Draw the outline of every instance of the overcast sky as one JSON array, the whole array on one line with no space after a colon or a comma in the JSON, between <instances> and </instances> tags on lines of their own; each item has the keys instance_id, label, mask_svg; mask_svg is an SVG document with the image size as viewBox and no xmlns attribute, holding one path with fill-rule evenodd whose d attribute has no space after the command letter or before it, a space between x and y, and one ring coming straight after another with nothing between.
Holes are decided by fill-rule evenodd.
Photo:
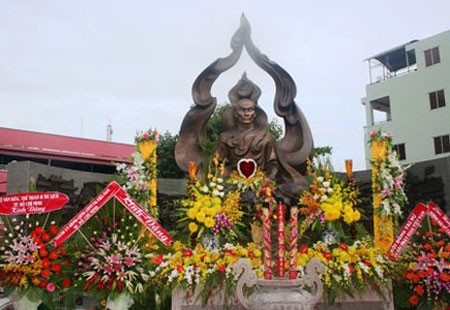
<instances>
[{"instance_id":1,"label":"overcast sky","mask_svg":"<svg viewBox=\"0 0 450 310\"><path fill-rule=\"evenodd\" d=\"M212 0L170 1L68 0L0 0L0 127L4 127L104 140L108 123L113 127L113 142L132 143L137 131L156 128L161 132L177 133L183 118L192 103L191 86L198 74L216 58L227 56L231 51L229 45L231 37L239 25L240 15L244 12L252 27L252 38L258 48L290 73L298 87L296 101L307 117L317 146L332 146L334 168L342 169L344 160L351 157L357 170L365 168L363 133L366 116L361 102L369 76L366 58L415 39L419 40L450 29L450 1L446 0L312 1ZM259 102L271 118L276 118L272 105L275 85L268 75L254 65L244 51L239 63L220 77L212 90L219 103L228 101L227 93L245 71L250 79L260 86L263 92Z\"/></svg>"}]
</instances>

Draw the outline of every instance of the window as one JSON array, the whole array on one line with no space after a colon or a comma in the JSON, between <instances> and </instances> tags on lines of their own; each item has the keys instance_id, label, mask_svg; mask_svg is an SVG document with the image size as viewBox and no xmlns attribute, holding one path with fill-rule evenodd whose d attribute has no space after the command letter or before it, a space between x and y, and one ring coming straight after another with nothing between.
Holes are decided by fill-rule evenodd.
<instances>
[{"instance_id":1,"label":"window","mask_svg":"<svg viewBox=\"0 0 450 310\"><path fill-rule=\"evenodd\" d=\"M406 158L405 148L405 144L404 143L400 144L392 145L397 154L399 160L405 160Z\"/></svg>"},{"instance_id":2,"label":"window","mask_svg":"<svg viewBox=\"0 0 450 310\"><path fill-rule=\"evenodd\" d=\"M437 47L430 49L424 51L425 55L425 63L427 67L438 63L440 62L440 57L439 48Z\"/></svg>"},{"instance_id":3,"label":"window","mask_svg":"<svg viewBox=\"0 0 450 310\"><path fill-rule=\"evenodd\" d=\"M438 91L432 92L428 94L429 96L430 108L433 109L435 109L446 106L445 105L445 99L444 90L440 90Z\"/></svg>"},{"instance_id":4,"label":"window","mask_svg":"<svg viewBox=\"0 0 450 310\"><path fill-rule=\"evenodd\" d=\"M446 135L442 136L434 137L434 142L435 152L436 156L438 154L446 153L450 152L450 139L449 135Z\"/></svg>"}]
</instances>

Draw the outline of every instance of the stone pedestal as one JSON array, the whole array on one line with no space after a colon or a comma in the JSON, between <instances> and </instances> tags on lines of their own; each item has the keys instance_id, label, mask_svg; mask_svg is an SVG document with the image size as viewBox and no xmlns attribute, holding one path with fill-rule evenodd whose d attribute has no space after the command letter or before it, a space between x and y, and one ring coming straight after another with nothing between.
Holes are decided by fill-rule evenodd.
<instances>
[{"instance_id":1,"label":"stone pedestal","mask_svg":"<svg viewBox=\"0 0 450 310\"><path fill-rule=\"evenodd\" d=\"M282 279L266 280L257 278L249 262L242 258L233 266L235 273L242 274L236 286L237 296L241 304L247 309L288 310L313 310L315 306L322 298L322 284L318 275L324 270L324 265L316 259L312 259L307 265L305 269L305 276L296 280ZM250 288L254 287L254 290L248 297L243 294L244 285Z\"/></svg>"}]
</instances>

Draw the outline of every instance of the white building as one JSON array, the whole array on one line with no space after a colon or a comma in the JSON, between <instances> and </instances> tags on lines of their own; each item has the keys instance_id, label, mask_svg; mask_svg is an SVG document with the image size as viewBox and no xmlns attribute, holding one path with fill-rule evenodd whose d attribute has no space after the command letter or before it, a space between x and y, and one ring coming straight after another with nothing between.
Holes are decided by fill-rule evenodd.
<instances>
[{"instance_id":1,"label":"white building","mask_svg":"<svg viewBox=\"0 0 450 310\"><path fill-rule=\"evenodd\" d=\"M369 64L370 82L366 87L366 97L361 100L366 110L365 143L366 164L369 168L370 151L368 143L368 134L372 131L380 129L391 132L393 136L393 141L399 154L402 164L425 161L450 155L450 30L422 40L415 40L374 56L367 59Z\"/></svg>"}]
</instances>

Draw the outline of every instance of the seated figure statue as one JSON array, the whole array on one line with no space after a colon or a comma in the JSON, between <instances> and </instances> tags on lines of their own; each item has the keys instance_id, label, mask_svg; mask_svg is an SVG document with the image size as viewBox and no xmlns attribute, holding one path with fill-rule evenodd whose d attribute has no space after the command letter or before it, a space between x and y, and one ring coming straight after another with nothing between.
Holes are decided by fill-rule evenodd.
<instances>
[{"instance_id":1,"label":"seated figure statue","mask_svg":"<svg viewBox=\"0 0 450 310\"><path fill-rule=\"evenodd\" d=\"M234 88L229 92L229 98L231 102L231 106L226 110L222 116L222 120L227 130L220 134L217 149L220 160L225 162L226 174L236 169L238 161L243 158L250 158L256 161L259 168L272 178L276 177L278 170L278 163L275 148L274 139L268 131L268 125L266 113L259 107L256 101L260 94L259 88L250 81L245 75L242 78Z\"/></svg>"}]
</instances>

